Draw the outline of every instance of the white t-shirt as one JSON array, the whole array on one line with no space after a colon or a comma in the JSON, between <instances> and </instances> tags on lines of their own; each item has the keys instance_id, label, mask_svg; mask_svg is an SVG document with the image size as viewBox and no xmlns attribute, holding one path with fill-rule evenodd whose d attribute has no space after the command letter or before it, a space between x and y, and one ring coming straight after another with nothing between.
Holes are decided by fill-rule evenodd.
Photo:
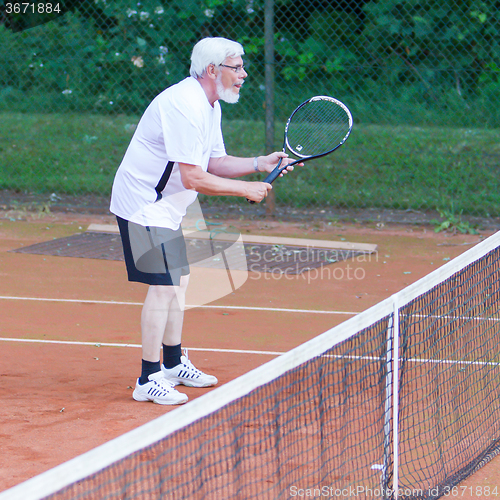
<instances>
[{"instance_id":1,"label":"white t-shirt","mask_svg":"<svg viewBox=\"0 0 500 500\"><path fill-rule=\"evenodd\" d=\"M158 95L147 108L140 121L115 177L113 184L110 211L123 219L145 226L167 227L174 230L178 228L189 205L195 201L198 193L183 186L178 163L198 165L206 172L210 158L221 157L226 155L221 128L221 109L217 101L211 106L201 85L195 78L190 77L168 88Z\"/></svg>"}]
</instances>

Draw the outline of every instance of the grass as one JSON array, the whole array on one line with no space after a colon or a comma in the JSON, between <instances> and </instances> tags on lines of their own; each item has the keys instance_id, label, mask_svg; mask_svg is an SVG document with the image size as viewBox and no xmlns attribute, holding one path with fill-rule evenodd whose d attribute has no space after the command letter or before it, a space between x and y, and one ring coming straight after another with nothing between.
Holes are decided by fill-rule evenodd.
<instances>
[{"instance_id":1,"label":"grass","mask_svg":"<svg viewBox=\"0 0 500 500\"><path fill-rule=\"evenodd\" d=\"M301 207L307 206L361 208L377 207L381 208L450 211L467 215L491 217L500 215L500 147L497 130L402 126L397 127L357 124L345 145L332 155L297 168L292 177L276 180L275 189L280 203ZM114 175L129 142L139 117L94 115L2 113L0 141L0 188L25 192L109 195ZM264 127L261 122L225 121L223 125L227 153L243 156L252 156L264 153ZM276 148L280 149L282 141L281 123L276 125Z\"/></svg>"}]
</instances>

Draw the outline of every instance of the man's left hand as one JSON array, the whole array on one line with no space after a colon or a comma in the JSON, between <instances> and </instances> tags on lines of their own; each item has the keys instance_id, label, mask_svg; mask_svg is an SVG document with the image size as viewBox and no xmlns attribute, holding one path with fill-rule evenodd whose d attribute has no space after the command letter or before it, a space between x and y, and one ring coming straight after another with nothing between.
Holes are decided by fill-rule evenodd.
<instances>
[{"instance_id":1,"label":"man's left hand","mask_svg":"<svg viewBox=\"0 0 500 500\"><path fill-rule=\"evenodd\" d=\"M294 166L289 166L288 165L296 160L288 158L288 154L280 151L278 152L274 152L266 156L259 157L259 170L263 170L267 172L272 172L276 167L278 163L281 158L283 159L280 167L287 165L285 169L281 172L280 177L294 169ZM303 163L299 163L298 166L303 166Z\"/></svg>"}]
</instances>

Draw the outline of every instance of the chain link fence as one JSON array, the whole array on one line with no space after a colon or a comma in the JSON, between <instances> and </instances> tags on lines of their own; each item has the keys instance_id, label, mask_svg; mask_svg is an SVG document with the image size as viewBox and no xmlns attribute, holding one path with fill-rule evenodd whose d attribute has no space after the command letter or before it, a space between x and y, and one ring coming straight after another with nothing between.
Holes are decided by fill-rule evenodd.
<instances>
[{"instance_id":1,"label":"chain link fence","mask_svg":"<svg viewBox=\"0 0 500 500\"><path fill-rule=\"evenodd\" d=\"M190 51L200 37L222 36L240 41L245 49L245 65L249 74L238 105L223 104L223 128L228 154L252 156L281 148L284 123L294 107L313 95L330 95L343 101L351 108L356 124L348 142L332 156L313 162L274 184L274 198L268 201L267 212L307 210L314 214L366 210L376 214L387 210L439 214L449 221L466 215L491 219L500 216L499 129L500 67L500 8L497 0L354 0L350 1L294 0L69 0L36 2L4 2L0 23L0 189L12 192L44 193L54 198L86 195L108 198L112 180L142 111L159 92L188 75ZM229 204L247 209L243 200L202 197L205 205Z\"/></svg>"}]
</instances>

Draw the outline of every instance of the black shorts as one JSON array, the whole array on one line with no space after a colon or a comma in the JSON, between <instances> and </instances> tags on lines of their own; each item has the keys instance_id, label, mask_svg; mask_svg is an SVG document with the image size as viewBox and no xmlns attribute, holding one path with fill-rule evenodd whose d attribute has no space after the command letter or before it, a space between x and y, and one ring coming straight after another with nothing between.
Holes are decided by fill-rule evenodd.
<instances>
[{"instance_id":1,"label":"black shorts","mask_svg":"<svg viewBox=\"0 0 500 500\"><path fill-rule=\"evenodd\" d=\"M160 285L179 286L181 276L190 274L186 250L186 246L181 227L177 230L148 226L142 226L117 217L118 224L122 241L125 262L129 281L138 282L153 285Z\"/></svg>"}]
</instances>

